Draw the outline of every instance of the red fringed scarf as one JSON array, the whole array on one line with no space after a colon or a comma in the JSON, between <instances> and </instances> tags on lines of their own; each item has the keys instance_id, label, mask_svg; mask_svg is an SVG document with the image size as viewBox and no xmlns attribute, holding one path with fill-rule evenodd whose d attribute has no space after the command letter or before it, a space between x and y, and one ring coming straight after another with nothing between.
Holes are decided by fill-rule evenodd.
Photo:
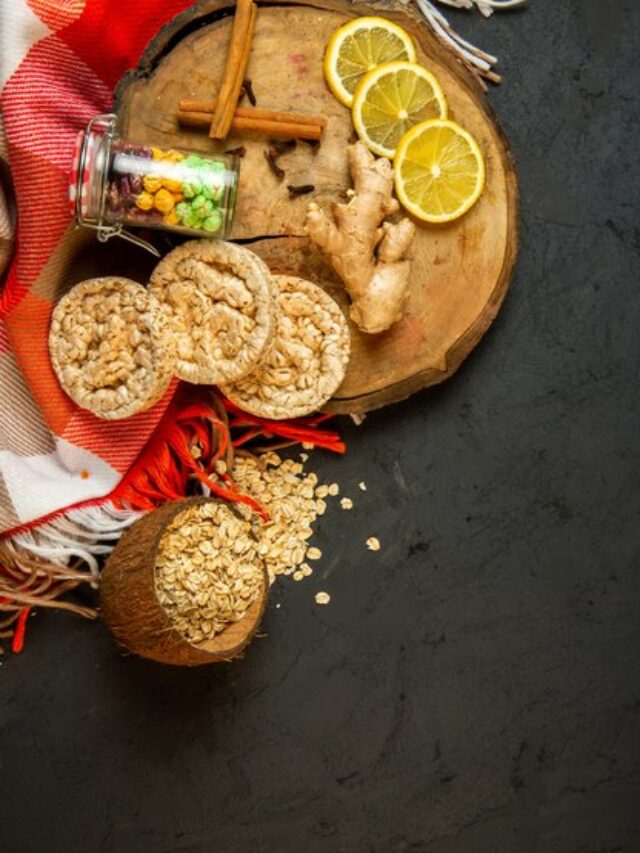
<instances>
[{"instance_id":1,"label":"red fringed scarf","mask_svg":"<svg viewBox=\"0 0 640 853\"><path fill-rule=\"evenodd\" d=\"M210 489L211 493L223 499L246 504L266 519L267 513L255 500L237 490L231 475L235 450L252 442L265 440L260 450L277 449L305 442L338 453L345 453L345 446L336 432L319 429L319 425L331 416L324 415L287 422L265 420L246 413L212 390L185 386L170 405L150 441L111 497L117 507L150 510L168 500L178 499L189 493L190 483L194 478ZM226 463L217 473L216 464L220 462Z\"/></svg>"}]
</instances>

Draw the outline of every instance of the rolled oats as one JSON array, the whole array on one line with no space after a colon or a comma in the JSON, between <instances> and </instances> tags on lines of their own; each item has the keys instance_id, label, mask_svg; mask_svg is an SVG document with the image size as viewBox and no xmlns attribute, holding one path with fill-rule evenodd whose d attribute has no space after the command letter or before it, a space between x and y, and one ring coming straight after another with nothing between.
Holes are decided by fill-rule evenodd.
<instances>
[{"instance_id":1,"label":"rolled oats","mask_svg":"<svg viewBox=\"0 0 640 853\"><path fill-rule=\"evenodd\" d=\"M161 307L142 285L125 278L104 277L86 280L77 285L59 301L53 312L49 336L49 346L52 366L63 389L76 404L105 419L126 418L150 407L159 400L168 388L175 364L173 340Z\"/></svg>"},{"instance_id":2,"label":"rolled oats","mask_svg":"<svg viewBox=\"0 0 640 853\"><path fill-rule=\"evenodd\" d=\"M176 516L163 535L156 558L155 581L158 598L177 631L192 643L198 643L212 638L233 622L239 621L259 595L264 583L264 565L249 523L223 503L210 502L187 508Z\"/></svg>"},{"instance_id":3,"label":"rolled oats","mask_svg":"<svg viewBox=\"0 0 640 853\"><path fill-rule=\"evenodd\" d=\"M347 322L340 308L327 293L315 284L292 276L274 275L272 279L277 289L277 304L278 308L275 339L272 348L254 372L239 381L223 385L221 390L241 408L256 415L274 419L282 419L303 416L320 408L336 391L344 379L350 351L350 337Z\"/></svg>"},{"instance_id":4,"label":"rolled oats","mask_svg":"<svg viewBox=\"0 0 640 853\"><path fill-rule=\"evenodd\" d=\"M254 370L271 345L275 329L276 302L270 272L262 260L252 252L240 245L212 240L199 240L185 242L163 258L152 273L149 290L167 307L177 339L177 375L186 381L203 384L217 384L236 381Z\"/></svg>"},{"instance_id":5,"label":"rolled oats","mask_svg":"<svg viewBox=\"0 0 640 853\"><path fill-rule=\"evenodd\" d=\"M297 580L297 573L302 572L301 577L307 577L311 572L310 566L304 562L307 551L307 541L313 534L312 526L318 514L317 500L313 492L318 479L315 474L297 470L302 466L291 459L282 461L276 453L265 453L257 460L249 456L237 456L232 475L238 488L261 502L270 516L265 523L254 522L254 532L258 539L258 551L264 559L272 582L279 575L292 575ZM312 547L311 552L320 554L319 549ZM240 509L249 517L249 510Z\"/></svg>"},{"instance_id":6,"label":"rolled oats","mask_svg":"<svg viewBox=\"0 0 640 853\"><path fill-rule=\"evenodd\" d=\"M372 536L366 540L366 545L369 550L374 551L379 551L381 547L380 541L376 537Z\"/></svg>"},{"instance_id":7,"label":"rolled oats","mask_svg":"<svg viewBox=\"0 0 640 853\"><path fill-rule=\"evenodd\" d=\"M315 600L318 605L326 605L331 601L331 596L326 592L322 591L315 594Z\"/></svg>"}]
</instances>

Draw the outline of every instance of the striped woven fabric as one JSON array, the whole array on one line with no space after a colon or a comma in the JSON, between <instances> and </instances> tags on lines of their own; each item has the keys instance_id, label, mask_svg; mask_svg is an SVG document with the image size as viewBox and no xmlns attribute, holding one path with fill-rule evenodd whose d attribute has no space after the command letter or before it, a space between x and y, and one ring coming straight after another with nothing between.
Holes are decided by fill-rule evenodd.
<instances>
[{"instance_id":1,"label":"striped woven fabric","mask_svg":"<svg viewBox=\"0 0 640 853\"><path fill-rule=\"evenodd\" d=\"M113 86L127 69L135 66L146 44L166 21L189 5L188 0L136 0L127 4L113 0L12 0L0 6L2 49L0 56L0 156L5 189L8 162L19 213L15 252L2 283L0 322L0 533L5 534L48 519L71 507L102 500L112 492L148 440L168 404L170 394L150 411L120 423L107 423L76 407L59 388L48 359L47 336L52 306L63 291L83 277L78 254L78 236L71 223L66 193L75 137L91 116L110 110ZM0 266L7 257L12 235L12 216L4 194L0 194ZM89 233L86 238L89 245L96 239Z\"/></svg>"}]
</instances>

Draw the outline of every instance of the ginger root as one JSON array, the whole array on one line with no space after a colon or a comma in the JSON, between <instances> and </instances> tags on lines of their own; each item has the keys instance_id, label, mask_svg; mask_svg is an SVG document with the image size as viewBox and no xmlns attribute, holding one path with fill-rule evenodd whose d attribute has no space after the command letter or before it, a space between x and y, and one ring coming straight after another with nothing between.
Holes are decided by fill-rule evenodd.
<instances>
[{"instance_id":1,"label":"ginger root","mask_svg":"<svg viewBox=\"0 0 640 853\"><path fill-rule=\"evenodd\" d=\"M360 141L348 147L348 159L354 187L348 203L335 203L331 208L332 219L313 202L308 207L305 225L307 234L312 242L328 255L333 268L343 281L351 298L350 316L361 330L368 333L378 333L385 330L402 317L409 282L410 262L406 255L415 234L414 224L405 217L395 224L384 221L399 209L399 202L392 197L393 171L391 162L384 158L376 159Z\"/></svg>"}]
</instances>

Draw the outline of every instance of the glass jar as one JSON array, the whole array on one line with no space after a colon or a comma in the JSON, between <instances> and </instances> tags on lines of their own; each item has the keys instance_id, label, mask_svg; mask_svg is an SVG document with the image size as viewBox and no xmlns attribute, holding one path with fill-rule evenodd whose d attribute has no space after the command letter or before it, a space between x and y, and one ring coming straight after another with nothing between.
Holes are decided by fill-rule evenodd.
<instances>
[{"instance_id":1,"label":"glass jar","mask_svg":"<svg viewBox=\"0 0 640 853\"><path fill-rule=\"evenodd\" d=\"M205 155L172 148L168 150L122 138L115 130L116 115L103 115L92 119L77 139L69 191L73 214L78 224L96 229L100 240L105 241L116 234L152 249L148 244L124 230L125 226L165 229L193 236L224 239L229 235L234 216L239 174L239 159L232 155Z\"/></svg>"}]
</instances>

